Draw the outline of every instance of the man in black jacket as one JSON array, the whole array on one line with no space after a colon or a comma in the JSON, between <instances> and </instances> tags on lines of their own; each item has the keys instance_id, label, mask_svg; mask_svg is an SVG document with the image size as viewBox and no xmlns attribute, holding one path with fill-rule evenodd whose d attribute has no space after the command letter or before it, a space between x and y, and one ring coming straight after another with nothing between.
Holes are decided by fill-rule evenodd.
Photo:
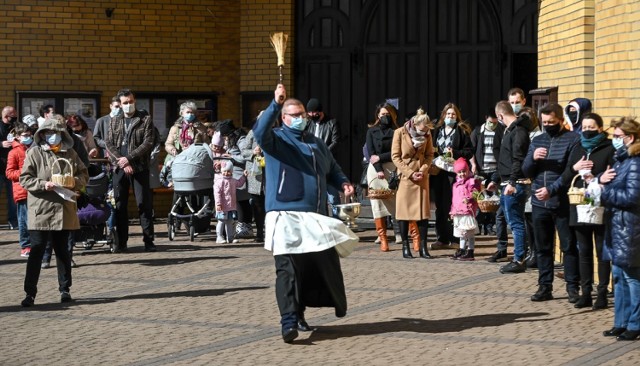
<instances>
[{"instance_id":1,"label":"man in black jacket","mask_svg":"<svg viewBox=\"0 0 640 366\"><path fill-rule=\"evenodd\" d=\"M496 116L506 127L501 145L497 169L487 189L492 190L499 184L501 188L500 205L505 215L506 220L512 231L514 240L514 256L511 262L500 268L500 273L520 273L526 271L526 266L524 262L525 252L525 234L524 213L525 205L530 189L530 182L526 179L522 170L522 165L530 143L528 127L530 122L527 116L516 117L512 107L508 101L497 102L495 109Z\"/></svg>"},{"instance_id":2,"label":"man in black jacket","mask_svg":"<svg viewBox=\"0 0 640 366\"><path fill-rule=\"evenodd\" d=\"M321 102L317 98L312 98L308 101L306 110L309 118L309 122L307 126L306 131L324 141L335 159L336 155L337 146L340 139L340 130L338 121L325 115ZM328 196L328 202L332 207L340 203L340 197L339 192L332 187L328 186L327 188ZM334 211L334 217L336 214Z\"/></svg>"},{"instance_id":3,"label":"man in black jacket","mask_svg":"<svg viewBox=\"0 0 640 366\"><path fill-rule=\"evenodd\" d=\"M567 129L563 116L563 108L557 104L548 104L540 109L541 119L546 132L533 139L523 165L523 172L532 179L532 216L535 233L537 253L537 263L539 271L538 290L531 298L532 301L544 301L553 299L552 288L554 273L554 252L555 232L552 228L557 230L563 256L564 274L569 301L574 304L579 298L579 261L577 245L572 231L569 226L569 202L567 192L569 183L564 173L573 150L580 144L580 135Z\"/></svg>"}]
</instances>

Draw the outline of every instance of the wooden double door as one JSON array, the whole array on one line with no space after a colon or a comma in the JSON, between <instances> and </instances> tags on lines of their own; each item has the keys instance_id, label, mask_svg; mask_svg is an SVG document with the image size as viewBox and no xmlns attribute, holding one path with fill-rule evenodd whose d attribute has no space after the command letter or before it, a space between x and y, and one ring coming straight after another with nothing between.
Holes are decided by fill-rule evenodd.
<instances>
[{"instance_id":1,"label":"wooden double door","mask_svg":"<svg viewBox=\"0 0 640 366\"><path fill-rule=\"evenodd\" d=\"M388 99L396 100L399 107L399 122L413 115L418 107L422 106L433 120L438 118L441 110L447 102L455 102L461 109L463 118L474 124L481 121L498 100L505 98L508 89L515 85L527 91L537 87L536 45L538 4L537 0L299 0L296 4L296 23L295 72L296 96L304 102L313 97L320 99L326 113L339 120L343 137L337 160L354 182L359 178L361 170L362 147L366 136L367 124L373 120L376 105Z\"/></svg>"}]
</instances>

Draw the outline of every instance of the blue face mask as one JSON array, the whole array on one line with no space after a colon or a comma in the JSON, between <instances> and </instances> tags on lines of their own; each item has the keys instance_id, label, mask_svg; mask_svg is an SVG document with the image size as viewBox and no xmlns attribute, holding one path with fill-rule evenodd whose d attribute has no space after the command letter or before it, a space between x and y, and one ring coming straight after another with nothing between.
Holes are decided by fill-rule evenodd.
<instances>
[{"instance_id":1,"label":"blue face mask","mask_svg":"<svg viewBox=\"0 0 640 366\"><path fill-rule=\"evenodd\" d=\"M31 145L33 141L33 137L29 136L30 137L22 137L20 141L22 144L27 146Z\"/></svg>"},{"instance_id":2,"label":"blue face mask","mask_svg":"<svg viewBox=\"0 0 640 366\"><path fill-rule=\"evenodd\" d=\"M290 128L300 131L304 130L307 124L307 119L302 117L292 117L291 120Z\"/></svg>"},{"instance_id":3,"label":"blue face mask","mask_svg":"<svg viewBox=\"0 0 640 366\"><path fill-rule=\"evenodd\" d=\"M185 121L189 122L193 122L195 119L195 114L191 113L186 114L184 117L183 117Z\"/></svg>"},{"instance_id":4,"label":"blue face mask","mask_svg":"<svg viewBox=\"0 0 640 366\"><path fill-rule=\"evenodd\" d=\"M120 108L113 108L115 109L111 110L110 115L111 117L115 117L121 114L122 113L122 109Z\"/></svg>"},{"instance_id":5,"label":"blue face mask","mask_svg":"<svg viewBox=\"0 0 640 366\"><path fill-rule=\"evenodd\" d=\"M450 127L451 127L458 121L455 119L449 118L445 118L445 124Z\"/></svg>"},{"instance_id":6,"label":"blue face mask","mask_svg":"<svg viewBox=\"0 0 640 366\"><path fill-rule=\"evenodd\" d=\"M62 138L60 134L56 133L52 134L46 134L45 136L46 142L50 145L56 145L60 144Z\"/></svg>"},{"instance_id":7,"label":"blue face mask","mask_svg":"<svg viewBox=\"0 0 640 366\"><path fill-rule=\"evenodd\" d=\"M516 115L521 111L522 107L523 106L519 103L514 103L516 104L511 104L513 110Z\"/></svg>"},{"instance_id":8,"label":"blue face mask","mask_svg":"<svg viewBox=\"0 0 640 366\"><path fill-rule=\"evenodd\" d=\"M623 147L624 145L624 138L622 137L618 138L614 138L612 139L612 143L613 147L617 150Z\"/></svg>"}]
</instances>

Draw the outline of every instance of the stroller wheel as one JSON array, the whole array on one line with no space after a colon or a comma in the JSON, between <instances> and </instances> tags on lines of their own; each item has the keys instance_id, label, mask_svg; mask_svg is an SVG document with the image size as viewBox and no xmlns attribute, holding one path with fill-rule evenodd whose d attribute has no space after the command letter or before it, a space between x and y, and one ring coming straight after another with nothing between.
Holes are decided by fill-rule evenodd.
<instances>
[{"instance_id":1,"label":"stroller wheel","mask_svg":"<svg viewBox=\"0 0 640 366\"><path fill-rule=\"evenodd\" d=\"M110 252L113 253L119 248L119 241L116 229L115 227L109 230L109 234L108 241L110 245Z\"/></svg>"},{"instance_id":2,"label":"stroller wheel","mask_svg":"<svg viewBox=\"0 0 640 366\"><path fill-rule=\"evenodd\" d=\"M193 242L195 237L195 225L190 225L189 227L189 231L190 241Z\"/></svg>"},{"instance_id":3,"label":"stroller wheel","mask_svg":"<svg viewBox=\"0 0 640 366\"><path fill-rule=\"evenodd\" d=\"M170 241L173 241L175 237L175 225L172 221L171 223L168 223L168 237Z\"/></svg>"}]
</instances>

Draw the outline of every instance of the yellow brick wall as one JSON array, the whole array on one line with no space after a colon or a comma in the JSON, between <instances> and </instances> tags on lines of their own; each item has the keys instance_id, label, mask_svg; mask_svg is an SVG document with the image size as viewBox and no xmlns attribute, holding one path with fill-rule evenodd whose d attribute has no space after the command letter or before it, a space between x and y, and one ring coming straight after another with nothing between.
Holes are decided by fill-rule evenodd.
<instances>
[{"instance_id":1,"label":"yellow brick wall","mask_svg":"<svg viewBox=\"0 0 640 366\"><path fill-rule=\"evenodd\" d=\"M640 116L640 90L637 86L640 79L640 26L637 20L640 15L640 0L595 0L591 1L571 0L540 0L540 7L538 42L538 85L542 87L551 86L559 86L558 100L563 106L576 97L586 97L592 100L595 112L601 114L606 122L623 115Z\"/></svg>"}]
</instances>

